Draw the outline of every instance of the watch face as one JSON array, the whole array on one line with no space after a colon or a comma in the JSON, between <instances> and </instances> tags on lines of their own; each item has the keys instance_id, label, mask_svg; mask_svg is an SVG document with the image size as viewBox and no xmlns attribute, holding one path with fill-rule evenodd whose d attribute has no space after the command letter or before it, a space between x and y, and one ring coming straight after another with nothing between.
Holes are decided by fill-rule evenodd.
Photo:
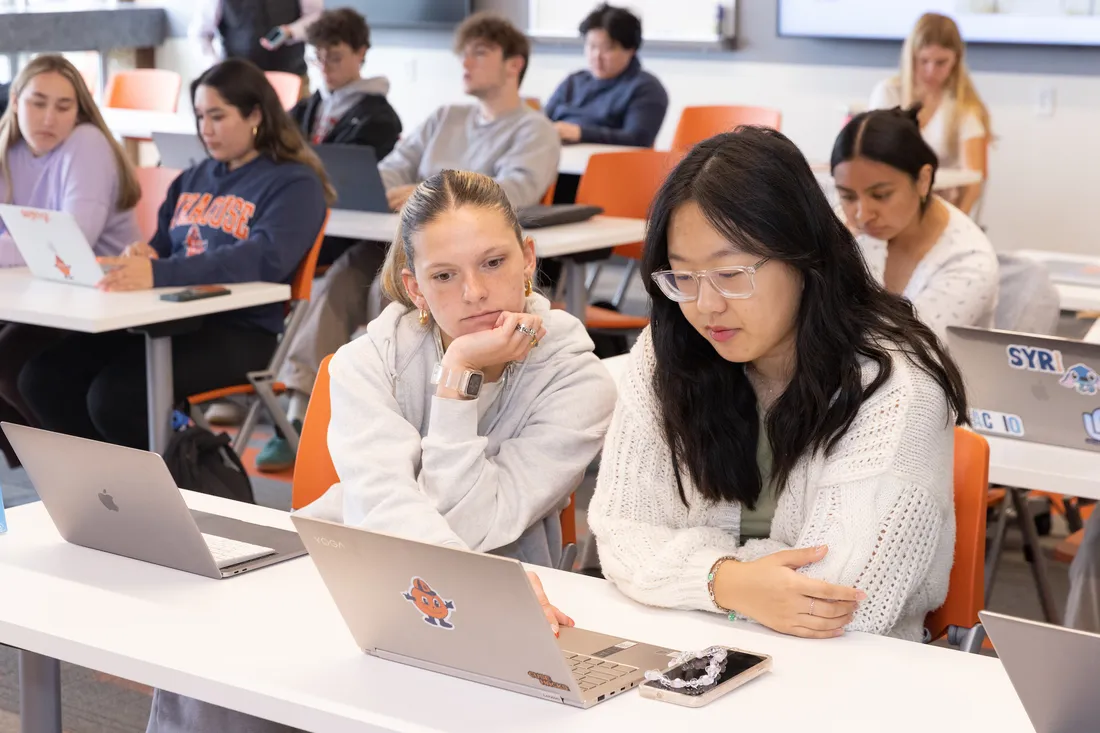
<instances>
[{"instance_id":1,"label":"watch face","mask_svg":"<svg viewBox=\"0 0 1100 733\"><path fill-rule=\"evenodd\" d=\"M478 396L483 383L484 376L479 373L470 373L468 381L465 391L468 396L473 397Z\"/></svg>"}]
</instances>

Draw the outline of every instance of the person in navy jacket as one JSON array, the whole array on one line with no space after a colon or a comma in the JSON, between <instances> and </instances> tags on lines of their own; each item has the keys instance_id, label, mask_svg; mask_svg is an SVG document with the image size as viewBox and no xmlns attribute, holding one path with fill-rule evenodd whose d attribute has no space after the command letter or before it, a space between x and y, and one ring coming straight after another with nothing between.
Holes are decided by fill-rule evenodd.
<instances>
[{"instance_id":1,"label":"person in navy jacket","mask_svg":"<svg viewBox=\"0 0 1100 733\"><path fill-rule=\"evenodd\" d=\"M557 88L545 105L545 113L554 123L564 143L599 143L652 148L668 108L668 95L658 78L642 69L637 53L643 42L641 20L626 9L602 4L586 17L578 29L585 40L585 49L589 68L570 75Z\"/></svg>"},{"instance_id":2,"label":"person in navy jacket","mask_svg":"<svg viewBox=\"0 0 1100 733\"><path fill-rule=\"evenodd\" d=\"M173 182L159 212L158 228L150 243L133 243L118 257L100 258L106 273L98 287L109 292L257 281L288 284L320 232L327 208L336 197L319 161L284 110L262 71L248 60L231 59L209 68L192 84L191 93L199 133L211 157L184 172ZM121 331L98 334L72 334L29 361L20 374L19 389L44 429L140 448L147 448L146 380L143 336ZM223 312L206 318L196 328L172 337L174 399L246 382L246 372L266 368L284 326L284 305L280 303Z\"/></svg>"}]
</instances>

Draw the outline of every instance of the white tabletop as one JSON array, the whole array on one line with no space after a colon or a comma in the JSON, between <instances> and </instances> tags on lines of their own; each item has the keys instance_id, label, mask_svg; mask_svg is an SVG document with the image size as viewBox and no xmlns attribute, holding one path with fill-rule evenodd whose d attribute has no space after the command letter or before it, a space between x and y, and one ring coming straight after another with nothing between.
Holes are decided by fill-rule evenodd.
<instances>
[{"instance_id":1,"label":"white tabletop","mask_svg":"<svg viewBox=\"0 0 1100 733\"><path fill-rule=\"evenodd\" d=\"M1100 288L1085 285L1056 283L1056 287L1059 292L1061 309L1068 311L1100 311ZM1061 261L1100 266L1100 257L1081 254L1039 250L1016 250L1013 254L1044 263L1056 261ZM1100 334L1095 340L1100 341Z\"/></svg>"},{"instance_id":2,"label":"white tabletop","mask_svg":"<svg viewBox=\"0 0 1100 733\"><path fill-rule=\"evenodd\" d=\"M997 436L984 435L990 446L990 483L1032 490L1038 490L1079 497L1100 500L1100 452L1037 443Z\"/></svg>"},{"instance_id":3,"label":"white tabletop","mask_svg":"<svg viewBox=\"0 0 1100 733\"><path fill-rule=\"evenodd\" d=\"M968 169L942 168L937 170L933 184L933 190L941 191L982 182L982 176L980 172ZM819 183L830 197L830 201L835 201L835 183L828 163L812 163L811 167Z\"/></svg>"},{"instance_id":4,"label":"white tabletop","mask_svg":"<svg viewBox=\"0 0 1100 733\"><path fill-rule=\"evenodd\" d=\"M598 216L583 222L532 229L524 232L535 240L538 257L555 257L611 247L642 241L645 231L645 221L641 219ZM346 210L331 210L325 233L329 235L389 242L395 236L398 225L398 215Z\"/></svg>"},{"instance_id":5,"label":"white tabletop","mask_svg":"<svg viewBox=\"0 0 1100 733\"><path fill-rule=\"evenodd\" d=\"M167 133L196 134L196 124L193 114L169 113L101 107L100 111L108 127L116 137L151 138L154 132Z\"/></svg>"},{"instance_id":6,"label":"white tabletop","mask_svg":"<svg viewBox=\"0 0 1100 733\"><path fill-rule=\"evenodd\" d=\"M651 730L725 730L734 719L738 729L799 733L879 731L907 732L996 730L1000 733L1033 731L998 660L858 633L830 641L800 641L745 624L731 624L716 614L651 609L629 601L608 583L578 574L539 570L549 595L583 627L677 648L701 648L716 642L774 655L774 672L698 711L644 699L634 692L584 711L369 657L357 649L310 560L305 557L220 582L69 545L61 541L41 505L34 503L8 512L9 533L0 537L0 582L6 600L0 606L0 642L313 731L513 732L519 720L528 732ZM185 492L191 507L290 529L287 513Z\"/></svg>"},{"instance_id":7,"label":"white tabletop","mask_svg":"<svg viewBox=\"0 0 1100 733\"><path fill-rule=\"evenodd\" d=\"M44 280L33 277L26 268L0 269L0 321L28 324L89 333L96 333L136 327L285 301L291 296L289 285L265 283L228 284L231 294L184 303L177 303L160 300L160 294L184 289L175 287L124 293L105 293L93 288Z\"/></svg>"},{"instance_id":8,"label":"white tabletop","mask_svg":"<svg viewBox=\"0 0 1100 733\"><path fill-rule=\"evenodd\" d=\"M564 174L581 175L585 172L589 158L593 155L605 153L618 153L644 149L640 147L582 143L576 144L563 145L560 153L558 169L559 173Z\"/></svg>"}]
</instances>

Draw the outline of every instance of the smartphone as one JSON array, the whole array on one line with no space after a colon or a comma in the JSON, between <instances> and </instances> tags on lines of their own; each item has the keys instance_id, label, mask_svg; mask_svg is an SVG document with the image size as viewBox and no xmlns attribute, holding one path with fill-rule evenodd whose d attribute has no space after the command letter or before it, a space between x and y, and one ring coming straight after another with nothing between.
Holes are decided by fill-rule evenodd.
<instances>
[{"instance_id":1,"label":"smartphone","mask_svg":"<svg viewBox=\"0 0 1100 733\"><path fill-rule=\"evenodd\" d=\"M286 33L281 26L277 26L270 31L264 38L273 46L277 47L284 43L286 39Z\"/></svg>"},{"instance_id":2,"label":"smartphone","mask_svg":"<svg viewBox=\"0 0 1100 733\"><path fill-rule=\"evenodd\" d=\"M772 669L772 660L770 656L727 647L722 647L728 650L724 668L715 684L707 687L697 688L686 687L679 689L666 687L659 681L648 681L639 688L641 696L657 700L689 707L702 707ZM686 678L690 679L703 674L690 662L663 671L668 679Z\"/></svg>"},{"instance_id":3,"label":"smartphone","mask_svg":"<svg viewBox=\"0 0 1100 733\"><path fill-rule=\"evenodd\" d=\"M229 295L231 291L225 287L214 285L202 285L171 293L165 293L160 296L161 300L173 302L186 302L225 295Z\"/></svg>"}]
</instances>

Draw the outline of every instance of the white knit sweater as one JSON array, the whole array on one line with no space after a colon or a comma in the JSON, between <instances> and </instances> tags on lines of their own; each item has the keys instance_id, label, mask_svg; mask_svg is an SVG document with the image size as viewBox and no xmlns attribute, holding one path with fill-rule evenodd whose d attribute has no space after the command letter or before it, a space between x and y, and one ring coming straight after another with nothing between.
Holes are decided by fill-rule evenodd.
<instances>
[{"instance_id":1,"label":"white knit sweater","mask_svg":"<svg viewBox=\"0 0 1100 733\"><path fill-rule=\"evenodd\" d=\"M944 603L953 556L955 529L952 486L954 434L948 404L938 383L896 351L891 376L862 407L845 435L829 455L817 454L800 459L780 495L769 539L739 543L740 504L711 503L701 497L682 470L689 508L681 503L651 381L657 364L648 330L633 348L631 363L620 384L620 395L603 453L596 492L587 518L597 539L602 570L625 594L647 605L716 611L707 592L706 576L717 559L728 554L746 562L786 549L828 545L827 557L803 570L808 576L862 589L868 594L847 629L921 640L924 616ZM878 368L869 362L864 365L864 384L872 379Z\"/></svg>"}]
</instances>

